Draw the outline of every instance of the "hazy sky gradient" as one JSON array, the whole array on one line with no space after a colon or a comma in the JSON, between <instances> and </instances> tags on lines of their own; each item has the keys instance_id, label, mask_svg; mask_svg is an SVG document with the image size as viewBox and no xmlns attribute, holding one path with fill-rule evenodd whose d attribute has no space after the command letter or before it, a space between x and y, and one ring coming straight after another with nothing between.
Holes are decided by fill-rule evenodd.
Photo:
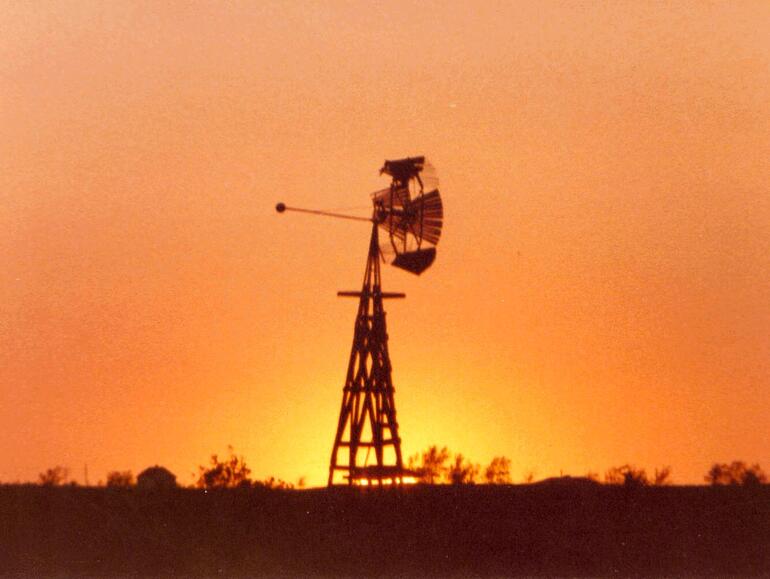
<instances>
[{"instance_id":1,"label":"hazy sky gradient","mask_svg":"<svg viewBox=\"0 0 770 579\"><path fill-rule=\"evenodd\" d=\"M29 480L54 463L67 465L78 480L87 462L92 484L110 471L164 464L189 484L194 467L232 443L259 475L324 483L352 336L355 302L336 298L337 289L357 289L363 272L369 231L367 225L273 212L275 202L368 214L369 192L387 185L377 172L384 159L425 153L437 168L445 201L445 228L434 266L418 279L392 267L383 271L386 290L407 292L406 301L387 304L397 408L405 455L439 442L482 463L501 453L513 459L513 475L582 474L629 462L648 468L671 464L676 482L699 482L712 462L741 459L770 465L770 3L762 2L229 2L0 2L0 33L0 481Z\"/></svg>"}]
</instances>

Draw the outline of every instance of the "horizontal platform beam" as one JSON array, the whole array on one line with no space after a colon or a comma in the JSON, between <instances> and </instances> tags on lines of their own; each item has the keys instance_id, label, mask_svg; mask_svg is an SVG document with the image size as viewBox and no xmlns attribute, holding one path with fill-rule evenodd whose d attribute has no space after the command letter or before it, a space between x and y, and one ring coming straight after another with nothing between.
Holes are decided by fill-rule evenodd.
<instances>
[{"instance_id":1,"label":"horizontal platform beam","mask_svg":"<svg viewBox=\"0 0 770 579\"><path fill-rule=\"evenodd\" d=\"M362 297L362 292L358 291L338 291L337 293L338 297ZM380 294L383 299L394 298L404 298L406 297L405 293L395 292L383 292Z\"/></svg>"},{"instance_id":2,"label":"horizontal platform beam","mask_svg":"<svg viewBox=\"0 0 770 579\"><path fill-rule=\"evenodd\" d=\"M365 473L381 474L383 476L391 476L400 472L401 474L408 475L412 475L415 473L403 467L399 472L396 465L382 465L382 467L377 467L376 465L366 466L351 467L347 465L335 465L330 468L335 471L353 471L360 476Z\"/></svg>"}]
</instances>

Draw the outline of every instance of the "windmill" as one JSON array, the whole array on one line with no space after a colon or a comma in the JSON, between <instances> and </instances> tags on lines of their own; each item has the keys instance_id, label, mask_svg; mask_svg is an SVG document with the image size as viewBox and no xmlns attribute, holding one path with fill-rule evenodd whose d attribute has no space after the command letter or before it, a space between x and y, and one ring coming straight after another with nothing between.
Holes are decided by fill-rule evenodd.
<instances>
[{"instance_id":1,"label":"windmill","mask_svg":"<svg viewBox=\"0 0 770 579\"><path fill-rule=\"evenodd\" d=\"M339 418L330 462L328 484L332 485L341 480L350 485L387 484L400 484L410 473L404 468L396 414L383 299L404 298L406 294L382 291L380 261L389 261L394 266L419 275L433 263L443 224L443 209L434 169L423 157L412 157L385 162L379 173L391 177L390 186L371 194L373 209L371 218L291 207L279 202L275 209L280 213L292 211L370 222L372 227L363 285L360 291L339 291L338 296L360 298ZM386 234L381 244L379 236L380 229Z\"/></svg>"}]
</instances>

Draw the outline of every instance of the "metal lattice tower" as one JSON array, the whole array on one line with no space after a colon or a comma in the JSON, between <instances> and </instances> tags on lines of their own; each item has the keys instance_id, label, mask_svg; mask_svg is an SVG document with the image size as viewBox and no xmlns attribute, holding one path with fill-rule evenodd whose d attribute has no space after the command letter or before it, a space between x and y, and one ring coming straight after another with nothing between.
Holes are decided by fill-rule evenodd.
<instances>
[{"instance_id":1,"label":"metal lattice tower","mask_svg":"<svg viewBox=\"0 0 770 579\"><path fill-rule=\"evenodd\" d=\"M404 293L388 293L381 290L378 226L374 223L363 284L361 292L337 292L342 297L360 297L339 419L331 458L328 485L335 484L335 475L340 474L350 484L365 481L369 484L402 483L404 472L395 406L383 298L404 298Z\"/></svg>"}]
</instances>

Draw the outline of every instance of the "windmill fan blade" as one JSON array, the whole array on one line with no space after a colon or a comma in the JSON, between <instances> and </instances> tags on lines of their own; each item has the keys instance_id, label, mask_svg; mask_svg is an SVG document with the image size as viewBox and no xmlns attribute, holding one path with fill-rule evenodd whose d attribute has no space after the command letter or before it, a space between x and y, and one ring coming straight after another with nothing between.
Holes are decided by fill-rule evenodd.
<instances>
[{"instance_id":1,"label":"windmill fan blade","mask_svg":"<svg viewBox=\"0 0 770 579\"><path fill-rule=\"evenodd\" d=\"M435 245L437 244L440 238L443 221L443 207L439 192L437 189L419 197L413 204L417 206L417 221L420 227L421 238L426 241Z\"/></svg>"}]
</instances>

